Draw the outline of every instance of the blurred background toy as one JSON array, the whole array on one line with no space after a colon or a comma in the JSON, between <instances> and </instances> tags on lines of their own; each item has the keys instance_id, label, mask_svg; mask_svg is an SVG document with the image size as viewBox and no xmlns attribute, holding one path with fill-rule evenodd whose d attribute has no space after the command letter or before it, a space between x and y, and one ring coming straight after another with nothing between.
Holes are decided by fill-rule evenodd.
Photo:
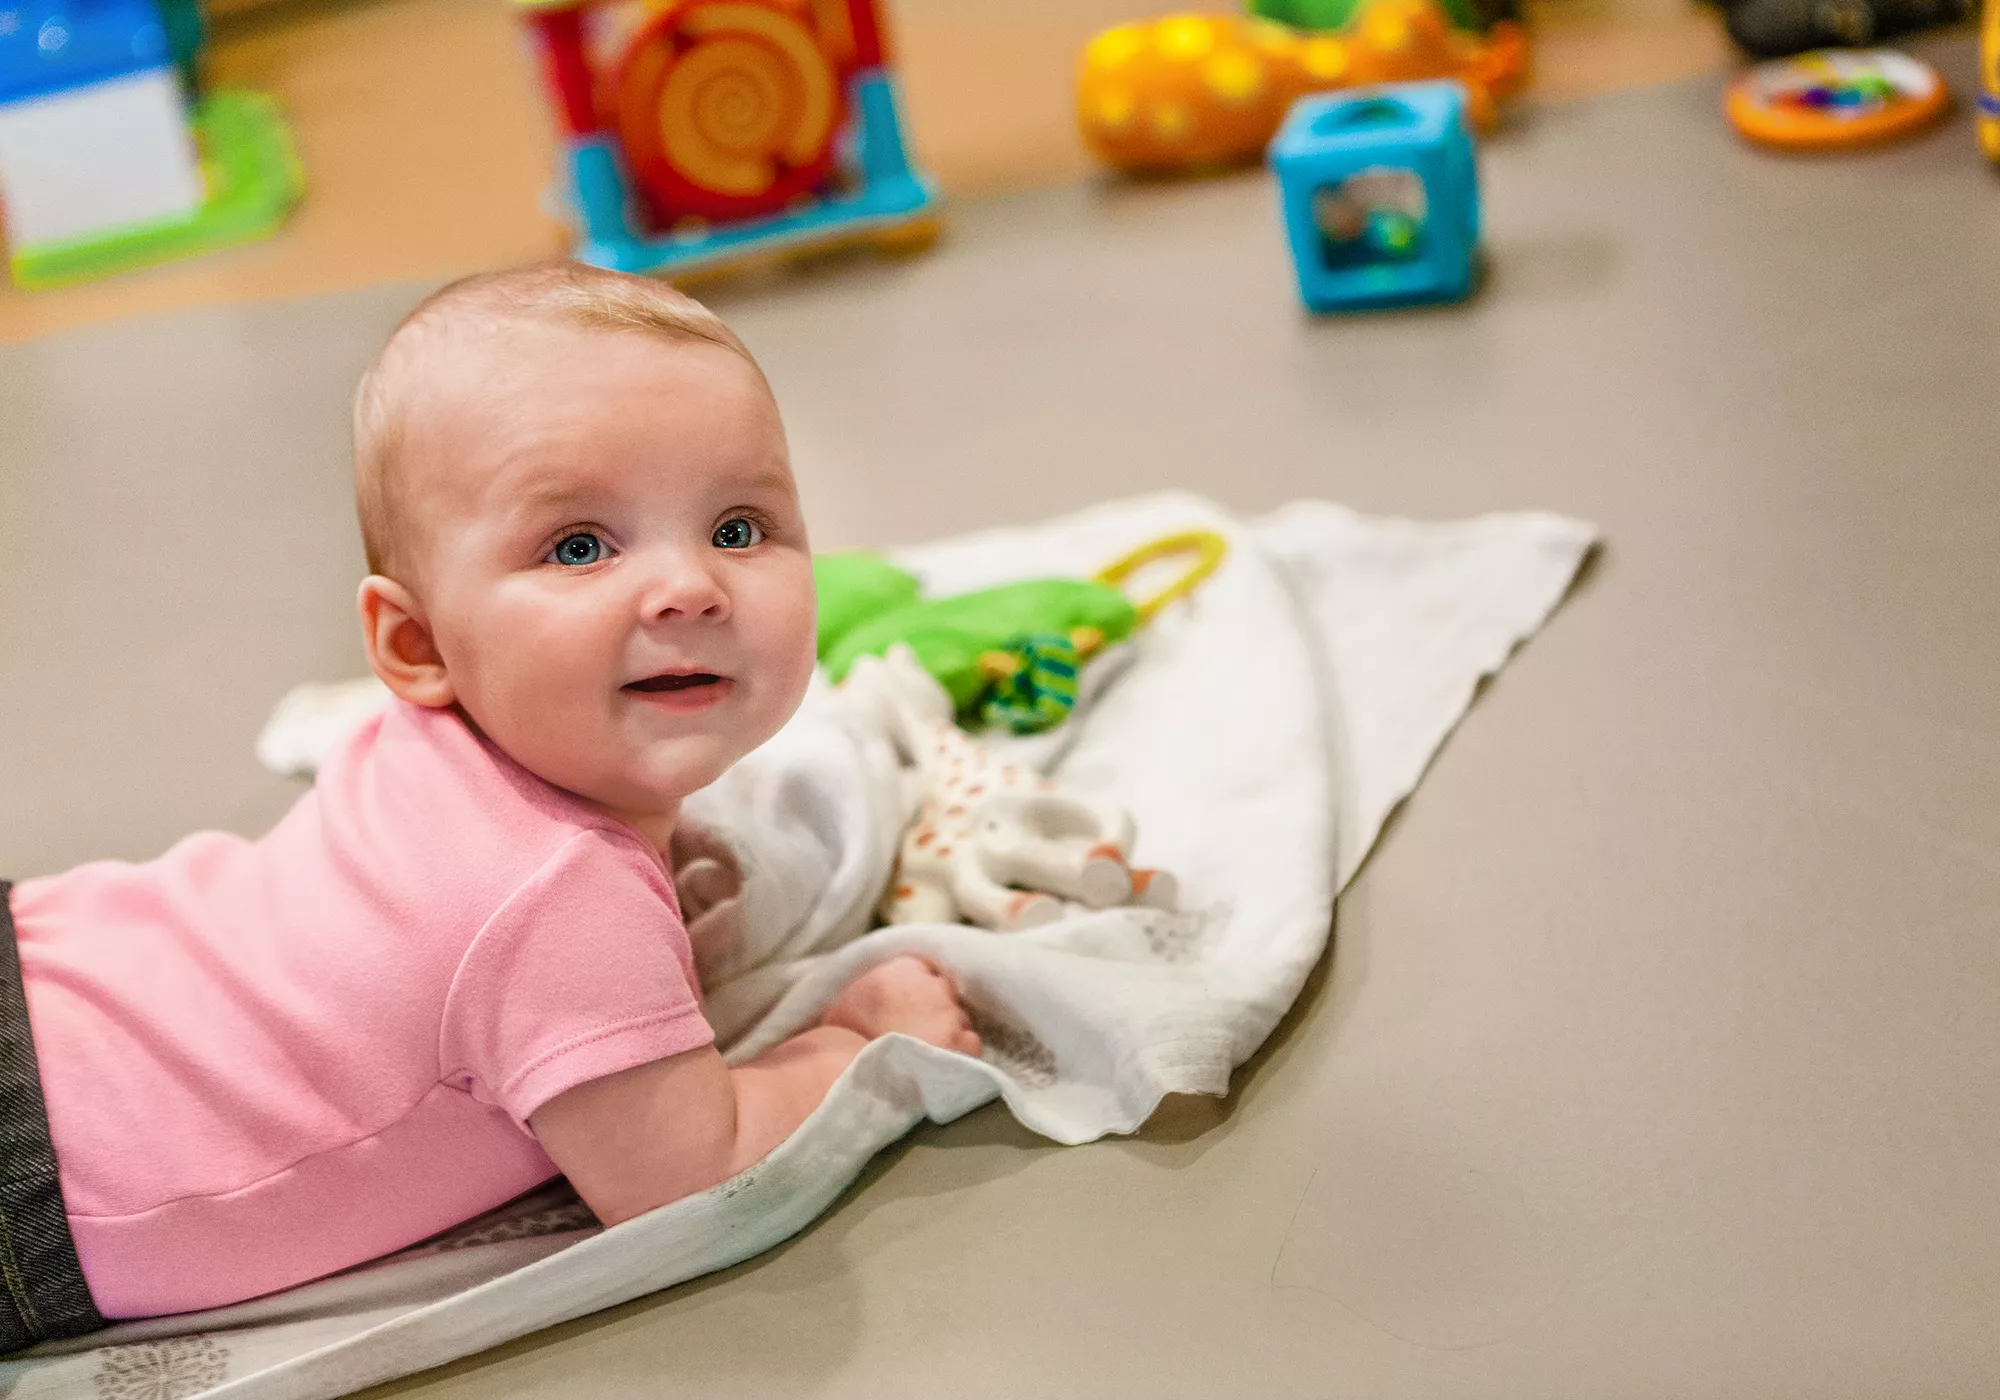
<instances>
[{"instance_id":1,"label":"blurred background toy","mask_svg":"<svg viewBox=\"0 0 2000 1400\"><path fill-rule=\"evenodd\" d=\"M13 279L25 288L57 285L261 237L277 228L304 186L286 125L269 99L242 92L200 93L198 68L203 26L191 0L170 0L160 9L148 0L30 0L0 17L0 177Z\"/></svg>"},{"instance_id":2,"label":"blurred background toy","mask_svg":"<svg viewBox=\"0 0 2000 1400\"><path fill-rule=\"evenodd\" d=\"M1367 0L1248 0L1247 12L1299 29L1311 31L1339 31L1352 26L1365 6ZM1440 9L1454 27L1470 33L1484 33L1502 21L1519 21L1518 0L1440 0Z\"/></svg>"},{"instance_id":3,"label":"blurred background toy","mask_svg":"<svg viewBox=\"0 0 2000 1400\"><path fill-rule=\"evenodd\" d=\"M1947 86L1934 67L1892 50L1824 50L1759 64L1734 79L1725 91L1725 112L1742 135L1758 143L1787 149L1838 149L1896 139L1924 129L1945 111L1949 97Z\"/></svg>"},{"instance_id":4,"label":"blurred background toy","mask_svg":"<svg viewBox=\"0 0 2000 1400\"><path fill-rule=\"evenodd\" d=\"M191 101L197 98L201 87L203 50L207 36L207 27L199 0L155 0L155 7L167 40L168 49L186 94Z\"/></svg>"},{"instance_id":5,"label":"blurred background toy","mask_svg":"<svg viewBox=\"0 0 2000 1400\"><path fill-rule=\"evenodd\" d=\"M1084 50L1077 88L1078 121L1086 143L1096 157L1115 168L1136 171L1181 171L1255 160L1267 146L1292 103L1307 93L1355 86L1450 77L1463 83L1473 122L1484 130L1496 120L1498 100L1518 87L1527 73L1526 33L1512 20L1498 20L1484 35L1454 24L1454 15L1473 17L1465 0L1450 12L1436 0L1359 0L1349 5L1324 4L1311 17L1348 16L1334 32L1312 32L1254 16L1183 14L1120 26L1097 35Z\"/></svg>"},{"instance_id":6,"label":"blurred background toy","mask_svg":"<svg viewBox=\"0 0 2000 1400\"><path fill-rule=\"evenodd\" d=\"M1302 300L1315 312L1461 299L1472 290L1480 223L1474 142L1466 120L1464 90L1455 82L1441 81L1306 98L1295 105L1269 152L1279 182L1283 217Z\"/></svg>"},{"instance_id":7,"label":"blurred background toy","mask_svg":"<svg viewBox=\"0 0 2000 1400\"><path fill-rule=\"evenodd\" d=\"M1971 0L1723 0L1723 15L1730 37L1754 57L1781 57L1826 47L1865 47L1916 29L1958 22L1969 15Z\"/></svg>"},{"instance_id":8,"label":"blurred background toy","mask_svg":"<svg viewBox=\"0 0 2000 1400\"><path fill-rule=\"evenodd\" d=\"M1986 0L1981 17L1979 66L1980 89L1977 101L1977 131L1982 150L1989 160L2000 162L2000 0Z\"/></svg>"},{"instance_id":9,"label":"blurred background toy","mask_svg":"<svg viewBox=\"0 0 2000 1400\"><path fill-rule=\"evenodd\" d=\"M565 199L578 231L578 258L625 271L683 275L850 242L899 249L924 246L937 234L937 193L908 163L880 15L873 0L669 0L655 5L599 5L597 0L518 0L540 49L544 78L565 139Z\"/></svg>"}]
</instances>

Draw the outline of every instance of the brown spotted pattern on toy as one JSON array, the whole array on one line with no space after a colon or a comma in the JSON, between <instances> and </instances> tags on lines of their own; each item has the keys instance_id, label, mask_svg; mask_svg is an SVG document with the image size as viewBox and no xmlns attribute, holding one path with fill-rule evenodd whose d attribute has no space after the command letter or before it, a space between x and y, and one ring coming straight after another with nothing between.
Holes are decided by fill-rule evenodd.
<instances>
[{"instance_id":1,"label":"brown spotted pattern on toy","mask_svg":"<svg viewBox=\"0 0 2000 1400\"><path fill-rule=\"evenodd\" d=\"M1171 908L1176 884L1165 872L1135 871L1126 863L1134 835L1130 816L1115 806L1063 788L1035 772L1000 757L955 726L949 698L905 647L897 646L885 657L860 657L844 682L843 691L881 717L915 793L916 814L900 842L897 864L880 912L889 924L966 922L998 930L1018 930L1061 918L1069 901L1098 910L1144 898L1148 905Z\"/></svg>"},{"instance_id":2,"label":"brown spotted pattern on toy","mask_svg":"<svg viewBox=\"0 0 2000 1400\"><path fill-rule=\"evenodd\" d=\"M978 809L987 793L1053 792L1053 783L1010 762L997 761L981 746L950 725L929 725L919 763L931 782L903 842L895 881L883 911L887 923L956 922L952 864L955 851L972 846L976 824L987 820ZM1061 902L1047 892L1012 890L982 904L998 913L995 927L1022 928L1048 922L1061 915Z\"/></svg>"}]
</instances>

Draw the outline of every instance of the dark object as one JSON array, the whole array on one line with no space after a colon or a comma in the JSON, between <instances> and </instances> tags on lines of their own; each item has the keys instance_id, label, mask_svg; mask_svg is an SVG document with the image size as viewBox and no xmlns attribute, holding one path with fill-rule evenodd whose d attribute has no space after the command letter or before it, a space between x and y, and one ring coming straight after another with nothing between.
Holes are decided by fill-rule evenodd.
<instances>
[{"instance_id":1,"label":"dark object","mask_svg":"<svg viewBox=\"0 0 2000 1400\"><path fill-rule=\"evenodd\" d=\"M0 881L0 1267L0 1355L50 1339L74 1336L104 1327L82 1275L68 1227L21 978L14 927L8 905L10 886Z\"/></svg>"},{"instance_id":2,"label":"dark object","mask_svg":"<svg viewBox=\"0 0 2000 1400\"><path fill-rule=\"evenodd\" d=\"M206 28L199 0L155 0L171 53L180 76L184 92L191 102L199 96L202 52L206 36Z\"/></svg>"},{"instance_id":3,"label":"dark object","mask_svg":"<svg viewBox=\"0 0 2000 1400\"><path fill-rule=\"evenodd\" d=\"M1735 42L1755 57L1779 57L1824 47L1863 47L1911 30L1959 21L1970 12L1969 0L1738 0L1724 5L1726 27Z\"/></svg>"}]
</instances>

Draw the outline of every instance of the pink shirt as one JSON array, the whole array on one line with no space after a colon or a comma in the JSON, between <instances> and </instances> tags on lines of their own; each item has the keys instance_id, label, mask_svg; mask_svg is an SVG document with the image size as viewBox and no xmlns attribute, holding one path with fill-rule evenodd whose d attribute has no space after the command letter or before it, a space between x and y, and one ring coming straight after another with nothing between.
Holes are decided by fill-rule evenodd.
<instances>
[{"instance_id":1,"label":"pink shirt","mask_svg":"<svg viewBox=\"0 0 2000 1400\"><path fill-rule=\"evenodd\" d=\"M450 713L399 704L355 733L323 766L316 786L261 840L198 833L147 865L104 861L18 885L12 895L21 966L72 1234L91 1294L106 1317L150 1316L221 1305L299 1283L401 1248L497 1205L557 1174L525 1124L541 1103L579 1083L712 1042L697 1001L693 956L664 863L640 834L524 771Z\"/></svg>"}]
</instances>

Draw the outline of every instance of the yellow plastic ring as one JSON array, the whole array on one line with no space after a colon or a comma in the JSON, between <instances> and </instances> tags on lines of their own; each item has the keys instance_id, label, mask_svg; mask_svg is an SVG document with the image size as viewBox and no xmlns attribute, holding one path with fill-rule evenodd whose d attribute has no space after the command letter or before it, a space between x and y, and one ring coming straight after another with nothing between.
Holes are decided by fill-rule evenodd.
<instances>
[{"instance_id":1,"label":"yellow plastic ring","mask_svg":"<svg viewBox=\"0 0 2000 1400\"><path fill-rule=\"evenodd\" d=\"M1141 546L1099 572L1093 581L1116 589L1140 569L1159 560L1182 554L1193 554L1195 558L1185 573L1151 598L1134 604L1140 619L1149 622L1159 611L1190 594L1220 566L1229 551L1227 541L1214 531L1198 530L1164 537Z\"/></svg>"}]
</instances>

